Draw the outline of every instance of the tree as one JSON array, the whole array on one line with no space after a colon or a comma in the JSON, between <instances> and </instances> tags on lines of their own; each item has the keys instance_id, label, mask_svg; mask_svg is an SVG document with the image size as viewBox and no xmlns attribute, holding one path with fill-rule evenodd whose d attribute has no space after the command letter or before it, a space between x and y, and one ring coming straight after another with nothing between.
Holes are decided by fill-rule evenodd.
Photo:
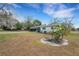
<instances>
[{"instance_id":1,"label":"tree","mask_svg":"<svg viewBox=\"0 0 79 59\"><path fill-rule=\"evenodd\" d=\"M79 28L77 28L77 31L79 31Z\"/></svg>"},{"instance_id":2,"label":"tree","mask_svg":"<svg viewBox=\"0 0 79 59\"><path fill-rule=\"evenodd\" d=\"M15 26L16 26L16 30L21 30L22 28L22 23L18 22L17 22Z\"/></svg>"},{"instance_id":3,"label":"tree","mask_svg":"<svg viewBox=\"0 0 79 59\"><path fill-rule=\"evenodd\" d=\"M70 32L72 27L70 26L72 25L70 21L65 22L67 21L60 23L58 21L57 22L55 18L55 22L53 24L53 28L51 33L53 38L54 39L56 43L61 43L64 36L67 36Z\"/></svg>"},{"instance_id":4,"label":"tree","mask_svg":"<svg viewBox=\"0 0 79 59\"><path fill-rule=\"evenodd\" d=\"M10 8L7 7L10 5L6 4L1 4L2 6L0 8L0 12L1 10L0 15L0 25L2 29L6 30L10 29L8 30L12 30L14 27L17 21L17 20L14 16L12 12L10 12Z\"/></svg>"},{"instance_id":5,"label":"tree","mask_svg":"<svg viewBox=\"0 0 79 59\"><path fill-rule=\"evenodd\" d=\"M24 22L24 29L26 30L30 30L30 29L32 26L32 18L33 17L29 16L27 17L27 21Z\"/></svg>"},{"instance_id":6,"label":"tree","mask_svg":"<svg viewBox=\"0 0 79 59\"><path fill-rule=\"evenodd\" d=\"M11 12L7 12L5 9L3 13L2 11L3 15L2 13L0 17L1 19L0 18L1 22L1 25L0 23L1 27L5 30L7 30L10 29L8 30L12 29L13 26L14 28L15 23L16 25L17 20L18 19L14 18L12 13Z\"/></svg>"},{"instance_id":7,"label":"tree","mask_svg":"<svg viewBox=\"0 0 79 59\"><path fill-rule=\"evenodd\" d=\"M76 27L75 29L74 27L70 30L75 31L76 31Z\"/></svg>"},{"instance_id":8,"label":"tree","mask_svg":"<svg viewBox=\"0 0 79 59\"><path fill-rule=\"evenodd\" d=\"M41 25L41 21L37 20L35 20L31 23L33 23L33 26L37 26Z\"/></svg>"}]
</instances>

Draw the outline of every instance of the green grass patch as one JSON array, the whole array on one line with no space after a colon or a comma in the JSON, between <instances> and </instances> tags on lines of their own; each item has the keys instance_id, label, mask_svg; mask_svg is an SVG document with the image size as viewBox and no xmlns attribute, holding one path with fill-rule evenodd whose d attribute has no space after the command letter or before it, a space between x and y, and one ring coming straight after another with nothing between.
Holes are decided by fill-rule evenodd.
<instances>
[{"instance_id":1,"label":"green grass patch","mask_svg":"<svg viewBox=\"0 0 79 59\"><path fill-rule=\"evenodd\" d=\"M2 31L4 32L0 32L0 42L3 42L13 38L16 38L16 36L21 36L19 35L26 37L27 36L32 37L36 37L34 36L38 37L42 35L41 34L33 32L23 31ZM34 43L37 44L39 43Z\"/></svg>"},{"instance_id":2,"label":"green grass patch","mask_svg":"<svg viewBox=\"0 0 79 59\"><path fill-rule=\"evenodd\" d=\"M10 39L11 39L17 35L18 34L0 34L0 42L4 42Z\"/></svg>"},{"instance_id":3,"label":"green grass patch","mask_svg":"<svg viewBox=\"0 0 79 59\"><path fill-rule=\"evenodd\" d=\"M2 31L4 32L0 32L0 42L3 42L13 38L17 38L15 37L18 36L22 35L23 37L23 34L26 38L26 36L33 37L38 37L38 38L47 36L48 37L50 35L37 33L33 32L23 31L13 31L15 32L7 31ZM72 40L78 40L79 38L79 33L71 33L67 36L66 37L67 39ZM35 41L33 42L32 43L32 44L40 46L38 45L42 45L42 43Z\"/></svg>"},{"instance_id":4,"label":"green grass patch","mask_svg":"<svg viewBox=\"0 0 79 59\"><path fill-rule=\"evenodd\" d=\"M67 38L71 40L79 40L79 33L71 33L65 38Z\"/></svg>"},{"instance_id":5,"label":"green grass patch","mask_svg":"<svg viewBox=\"0 0 79 59\"><path fill-rule=\"evenodd\" d=\"M36 41L33 41L32 44L36 46L40 46L45 45L43 44L39 41L40 42Z\"/></svg>"}]
</instances>

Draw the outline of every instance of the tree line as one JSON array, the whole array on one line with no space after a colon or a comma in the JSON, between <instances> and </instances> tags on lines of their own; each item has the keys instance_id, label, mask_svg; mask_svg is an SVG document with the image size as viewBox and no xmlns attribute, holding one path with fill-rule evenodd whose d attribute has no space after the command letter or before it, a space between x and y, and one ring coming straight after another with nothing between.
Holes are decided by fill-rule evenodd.
<instances>
[{"instance_id":1,"label":"tree line","mask_svg":"<svg viewBox=\"0 0 79 59\"><path fill-rule=\"evenodd\" d=\"M37 19L34 19L30 16L29 15L26 19L25 17L25 21L21 22L17 20L20 20L16 18L14 14L10 11L10 8L8 8L8 4L1 4L0 7L0 29L5 30L30 30L30 28L34 26L38 26L42 25L42 22ZM71 30L75 31L75 30L74 26ZM79 30L79 28L76 29ZM56 23L56 18L55 21ZM59 21L58 20L58 22L59 22ZM64 24L65 24L65 23L64 22ZM70 24L70 23L69 22L69 24ZM67 25L67 24L66 23L66 25ZM71 24L71 26L72 26L72 25Z\"/></svg>"},{"instance_id":2,"label":"tree line","mask_svg":"<svg viewBox=\"0 0 79 59\"><path fill-rule=\"evenodd\" d=\"M28 19L23 22L17 22L16 25L15 23L17 30L26 30L30 31L32 29L30 28L34 26L38 26L42 25L42 22L37 19L34 19L30 17L32 16L28 16L27 18Z\"/></svg>"},{"instance_id":3,"label":"tree line","mask_svg":"<svg viewBox=\"0 0 79 59\"><path fill-rule=\"evenodd\" d=\"M30 30L30 27L34 26L38 26L42 24L41 21L40 21L37 19L33 19L29 16L26 18L28 19L23 22L18 21L19 19L18 20L12 12L10 12L10 8L8 8L8 4L0 4L0 29L5 30Z\"/></svg>"},{"instance_id":4,"label":"tree line","mask_svg":"<svg viewBox=\"0 0 79 59\"><path fill-rule=\"evenodd\" d=\"M31 30L29 29L33 26L38 26L42 24L41 21L40 21L37 19L32 19L31 16L28 16L25 21L21 22L17 20L20 20L15 17L14 16L12 13L7 11L3 9L4 10L0 10L0 29L5 30Z\"/></svg>"}]
</instances>

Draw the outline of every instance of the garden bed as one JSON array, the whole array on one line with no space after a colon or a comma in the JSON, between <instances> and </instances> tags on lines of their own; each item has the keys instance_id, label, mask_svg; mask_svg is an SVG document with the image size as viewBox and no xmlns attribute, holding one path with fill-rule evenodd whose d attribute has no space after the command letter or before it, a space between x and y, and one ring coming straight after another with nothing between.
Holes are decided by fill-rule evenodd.
<instances>
[{"instance_id":1,"label":"garden bed","mask_svg":"<svg viewBox=\"0 0 79 59\"><path fill-rule=\"evenodd\" d=\"M62 42L61 43L57 43L56 40L53 39L43 38L41 40L42 43L47 44L53 46L65 46L69 44L67 39L62 39Z\"/></svg>"}]
</instances>

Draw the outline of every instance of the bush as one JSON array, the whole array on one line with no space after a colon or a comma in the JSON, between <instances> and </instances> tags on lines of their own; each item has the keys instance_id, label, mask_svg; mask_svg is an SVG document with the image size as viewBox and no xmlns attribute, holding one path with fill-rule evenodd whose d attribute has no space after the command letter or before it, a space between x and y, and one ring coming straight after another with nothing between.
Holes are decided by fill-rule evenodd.
<instances>
[{"instance_id":1,"label":"bush","mask_svg":"<svg viewBox=\"0 0 79 59\"><path fill-rule=\"evenodd\" d=\"M67 35L70 31L67 26L66 24L65 26L62 22L61 24L57 24L53 26L52 32L51 33L53 38L53 40L54 38L57 43L61 43L64 35Z\"/></svg>"},{"instance_id":2,"label":"bush","mask_svg":"<svg viewBox=\"0 0 79 59\"><path fill-rule=\"evenodd\" d=\"M23 26L22 25L20 22L17 22L15 26L16 26L16 30L21 30Z\"/></svg>"},{"instance_id":3,"label":"bush","mask_svg":"<svg viewBox=\"0 0 79 59\"><path fill-rule=\"evenodd\" d=\"M77 28L77 31L79 31L79 28Z\"/></svg>"}]
</instances>

